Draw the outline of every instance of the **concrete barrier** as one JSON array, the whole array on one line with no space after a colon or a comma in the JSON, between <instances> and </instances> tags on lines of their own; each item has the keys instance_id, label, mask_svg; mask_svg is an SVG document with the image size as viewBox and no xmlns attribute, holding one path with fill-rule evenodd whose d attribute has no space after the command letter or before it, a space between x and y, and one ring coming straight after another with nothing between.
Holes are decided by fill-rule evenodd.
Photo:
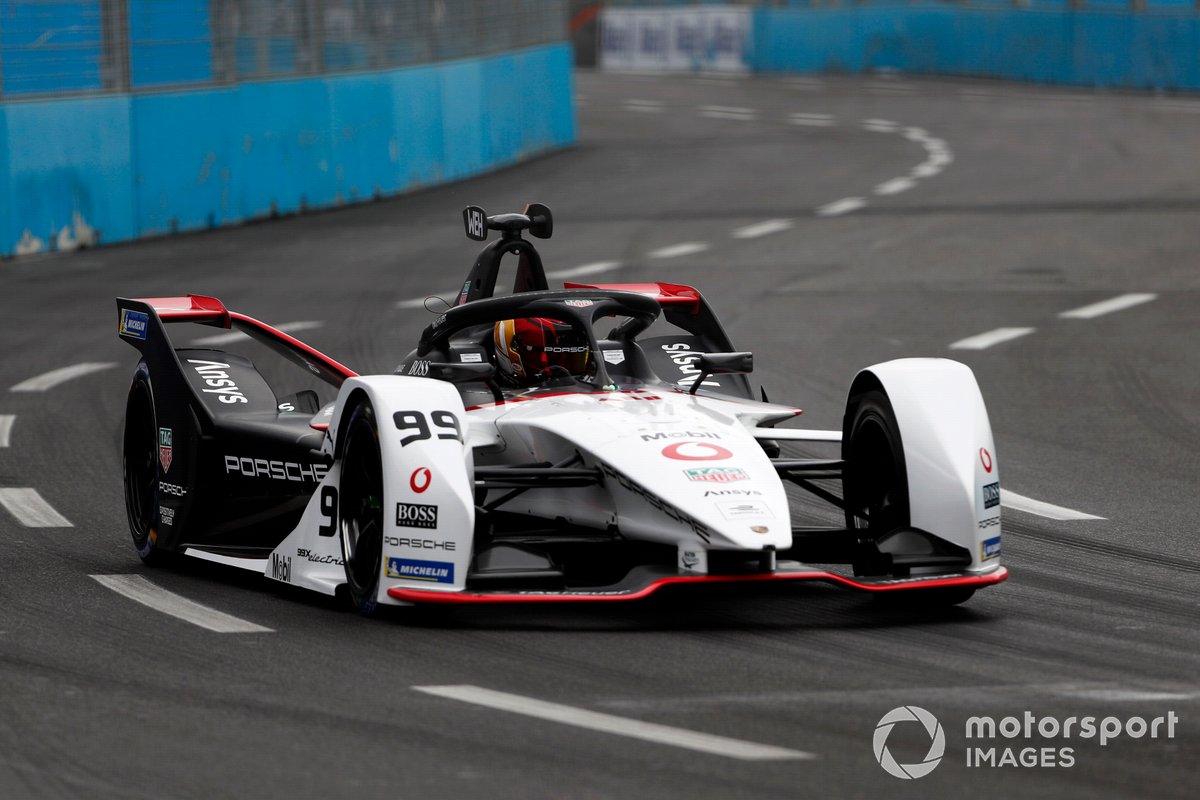
<instances>
[{"instance_id":1,"label":"concrete barrier","mask_svg":"<svg viewBox=\"0 0 1200 800\"><path fill-rule=\"evenodd\" d=\"M989 77L1077 85L1143 89L1200 90L1200 14L1188 8L1158 10L980 7L922 4L865 6L819 9L757 7L755 13L751 68L759 72L860 72L887 68L916 73Z\"/></svg>"},{"instance_id":2,"label":"concrete barrier","mask_svg":"<svg viewBox=\"0 0 1200 800\"><path fill-rule=\"evenodd\" d=\"M498 55L390 70L247 82L227 87L49 100L11 101L0 105L0 255L38 252L208 227L390 195L439 182L461 179L575 142L570 45L549 44Z\"/></svg>"}]
</instances>

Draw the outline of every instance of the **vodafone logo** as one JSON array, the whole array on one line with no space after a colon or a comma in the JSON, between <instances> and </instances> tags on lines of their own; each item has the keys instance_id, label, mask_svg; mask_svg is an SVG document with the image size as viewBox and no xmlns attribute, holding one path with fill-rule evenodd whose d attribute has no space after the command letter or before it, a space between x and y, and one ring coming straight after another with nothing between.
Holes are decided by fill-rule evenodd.
<instances>
[{"instance_id":1,"label":"vodafone logo","mask_svg":"<svg viewBox=\"0 0 1200 800\"><path fill-rule=\"evenodd\" d=\"M992 456L986 448L980 448L979 452L981 463L986 473L991 473L993 468L993 463Z\"/></svg>"},{"instance_id":2,"label":"vodafone logo","mask_svg":"<svg viewBox=\"0 0 1200 800\"><path fill-rule=\"evenodd\" d=\"M429 469L424 467L414 470L410 478L410 487L414 492L419 494L424 492L429 486L431 482L431 473Z\"/></svg>"},{"instance_id":3,"label":"vodafone logo","mask_svg":"<svg viewBox=\"0 0 1200 800\"><path fill-rule=\"evenodd\" d=\"M692 442L680 442L669 445L662 450L662 455L671 459L687 461L707 461L728 459L733 455L730 450L719 445L706 442Z\"/></svg>"}]
</instances>

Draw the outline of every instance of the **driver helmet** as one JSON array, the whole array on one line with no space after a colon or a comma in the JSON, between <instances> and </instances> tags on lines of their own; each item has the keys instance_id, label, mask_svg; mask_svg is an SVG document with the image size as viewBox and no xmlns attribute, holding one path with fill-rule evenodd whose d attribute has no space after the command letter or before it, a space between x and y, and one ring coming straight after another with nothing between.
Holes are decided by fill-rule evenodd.
<instances>
[{"instance_id":1,"label":"driver helmet","mask_svg":"<svg viewBox=\"0 0 1200 800\"><path fill-rule=\"evenodd\" d=\"M494 341L498 365L501 373L511 380L528 382L542 375L551 375L554 367L560 367L577 378L587 374L590 361L589 345L586 336L580 331L561 321L545 318L520 318L498 321L494 327Z\"/></svg>"}]
</instances>

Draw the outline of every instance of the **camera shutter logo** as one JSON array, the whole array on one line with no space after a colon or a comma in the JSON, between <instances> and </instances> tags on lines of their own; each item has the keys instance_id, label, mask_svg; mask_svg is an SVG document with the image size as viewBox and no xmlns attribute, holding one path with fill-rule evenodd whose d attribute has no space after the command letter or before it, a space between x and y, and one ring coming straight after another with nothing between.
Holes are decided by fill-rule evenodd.
<instances>
[{"instance_id":1,"label":"camera shutter logo","mask_svg":"<svg viewBox=\"0 0 1200 800\"><path fill-rule=\"evenodd\" d=\"M900 779L913 779L923 777L932 771L940 762L945 752L945 737L942 727L935 716L926 710L916 706L902 706L887 712L878 722L873 739L873 749L876 758L881 767L890 774ZM901 722L919 722L930 736L931 744L922 762L908 764L899 764L887 748L887 740L894 726Z\"/></svg>"}]
</instances>

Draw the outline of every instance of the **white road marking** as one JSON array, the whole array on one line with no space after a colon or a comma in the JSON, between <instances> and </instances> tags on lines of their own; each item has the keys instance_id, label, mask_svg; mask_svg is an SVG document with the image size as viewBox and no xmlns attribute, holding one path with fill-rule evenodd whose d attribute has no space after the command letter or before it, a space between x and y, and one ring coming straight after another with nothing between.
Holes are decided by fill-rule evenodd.
<instances>
[{"instance_id":1,"label":"white road marking","mask_svg":"<svg viewBox=\"0 0 1200 800\"><path fill-rule=\"evenodd\" d=\"M818 113L794 112L789 116L793 118L801 118L825 120L833 120L832 114Z\"/></svg>"},{"instance_id":2,"label":"white road marking","mask_svg":"<svg viewBox=\"0 0 1200 800\"><path fill-rule=\"evenodd\" d=\"M818 208L815 213L819 216L837 216L842 214L849 213L867 206L866 199L859 197L848 197L825 205Z\"/></svg>"},{"instance_id":3,"label":"white road marking","mask_svg":"<svg viewBox=\"0 0 1200 800\"><path fill-rule=\"evenodd\" d=\"M871 118L862 121L864 125L869 125L882 127L897 128L900 123L890 120L875 118Z\"/></svg>"},{"instance_id":4,"label":"white road marking","mask_svg":"<svg viewBox=\"0 0 1200 800\"><path fill-rule=\"evenodd\" d=\"M115 592L155 610L217 633L258 633L273 632L272 629L247 621L195 602L160 587L140 575L98 575L92 574L91 578Z\"/></svg>"},{"instance_id":5,"label":"white road marking","mask_svg":"<svg viewBox=\"0 0 1200 800\"><path fill-rule=\"evenodd\" d=\"M394 308L401 309L424 308L427 300L440 300L442 299L432 295L428 295L423 297L408 299L399 301L394 304ZM449 307L448 302L446 307Z\"/></svg>"},{"instance_id":6,"label":"white road marking","mask_svg":"<svg viewBox=\"0 0 1200 800\"><path fill-rule=\"evenodd\" d=\"M606 272L611 271L619 267L622 263L615 261L601 261L586 264L573 268L545 273L547 278L560 279L577 277Z\"/></svg>"},{"instance_id":7,"label":"white road marking","mask_svg":"<svg viewBox=\"0 0 1200 800\"><path fill-rule=\"evenodd\" d=\"M773 219L735 229L731 234L734 238L745 239L756 238L789 229L794 225L793 221L788 219Z\"/></svg>"},{"instance_id":8,"label":"white road marking","mask_svg":"<svg viewBox=\"0 0 1200 800\"><path fill-rule=\"evenodd\" d=\"M929 141L930 137L927 131L922 128L916 127L908 127L904 129L904 136L911 141L922 142Z\"/></svg>"},{"instance_id":9,"label":"white road marking","mask_svg":"<svg viewBox=\"0 0 1200 800\"><path fill-rule=\"evenodd\" d=\"M799 126L822 127L832 127L836 124L834 120L803 117L793 117L788 119L788 123Z\"/></svg>"},{"instance_id":10,"label":"white road marking","mask_svg":"<svg viewBox=\"0 0 1200 800\"><path fill-rule=\"evenodd\" d=\"M817 757L812 753L697 732L568 706L469 685L413 686L414 690L427 694L577 727L696 751L713 755L751 761L812 759Z\"/></svg>"},{"instance_id":11,"label":"white road marking","mask_svg":"<svg viewBox=\"0 0 1200 800\"><path fill-rule=\"evenodd\" d=\"M231 331L224 333L195 339L191 344L200 346L221 345L233 343L248 338L245 334L239 331ZM273 326L279 331L290 334L324 327L324 322L318 321L297 321Z\"/></svg>"},{"instance_id":12,"label":"white road marking","mask_svg":"<svg viewBox=\"0 0 1200 800\"><path fill-rule=\"evenodd\" d=\"M625 109L631 111L654 113L660 113L664 110L662 101L652 100L629 99L624 102Z\"/></svg>"},{"instance_id":13,"label":"white road marking","mask_svg":"<svg viewBox=\"0 0 1200 800\"><path fill-rule=\"evenodd\" d=\"M10 444L11 431L16 419L16 415L0 415L0 447L8 447Z\"/></svg>"},{"instance_id":14,"label":"white road marking","mask_svg":"<svg viewBox=\"0 0 1200 800\"><path fill-rule=\"evenodd\" d=\"M917 186L916 181L909 178L901 177L884 182L875 187L874 193L880 195L893 195L907 190Z\"/></svg>"},{"instance_id":15,"label":"white road marking","mask_svg":"<svg viewBox=\"0 0 1200 800\"><path fill-rule=\"evenodd\" d=\"M73 527L72 523L60 514L43 499L36 489L28 488L2 488L0 492L0 504L25 527L41 528L52 527Z\"/></svg>"},{"instance_id":16,"label":"white road marking","mask_svg":"<svg viewBox=\"0 0 1200 800\"><path fill-rule=\"evenodd\" d=\"M1156 299L1158 295L1151 293L1130 293L1061 313L1057 316L1062 318L1079 319L1090 319L1106 314L1126 309Z\"/></svg>"},{"instance_id":17,"label":"white road marking","mask_svg":"<svg viewBox=\"0 0 1200 800\"><path fill-rule=\"evenodd\" d=\"M10 392L37 392L46 391L70 380L117 366L116 362L86 362L54 370L26 380L11 387Z\"/></svg>"},{"instance_id":18,"label":"white road marking","mask_svg":"<svg viewBox=\"0 0 1200 800\"><path fill-rule=\"evenodd\" d=\"M1001 500L1003 507L1032 514L1059 521L1078 520L1101 520L1105 518L1048 503L1023 496L1009 490L1001 488Z\"/></svg>"},{"instance_id":19,"label":"white road marking","mask_svg":"<svg viewBox=\"0 0 1200 800\"><path fill-rule=\"evenodd\" d=\"M921 178L924 177L932 177L940 173L942 168L940 166L926 162L924 162L913 169L911 173L913 177Z\"/></svg>"},{"instance_id":20,"label":"white road marking","mask_svg":"<svg viewBox=\"0 0 1200 800\"><path fill-rule=\"evenodd\" d=\"M1157 110L1185 112L1190 113L1200 113L1200 103L1194 103L1190 104L1175 102L1157 102L1152 104L1152 108Z\"/></svg>"},{"instance_id":21,"label":"white road marking","mask_svg":"<svg viewBox=\"0 0 1200 800\"><path fill-rule=\"evenodd\" d=\"M704 242L686 242L661 248L648 252L646 257L657 259L662 259L671 258L694 254L708 250L710 245Z\"/></svg>"},{"instance_id":22,"label":"white road marking","mask_svg":"<svg viewBox=\"0 0 1200 800\"><path fill-rule=\"evenodd\" d=\"M1170 701L1187 700L1197 697L1199 693L1170 692L1127 689L1086 689L1080 690L1063 691L1063 695L1082 699L1104 701Z\"/></svg>"},{"instance_id":23,"label":"white road marking","mask_svg":"<svg viewBox=\"0 0 1200 800\"><path fill-rule=\"evenodd\" d=\"M1029 334L1035 331L1035 328L1026 327L1018 328L1001 328L959 340L949 345L950 349L982 350Z\"/></svg>"},{"instance_id":24,"label":"white road marking","mask_svg":"<svg viewBox=\"0 0 1200 800\"><path fill-rule=\"evenodd\" d=\"M699 106L699 111L711 111L745 115L757 113L755 109L740 107L735 107L711 105Z\"/></svg>"},{"instance_id":25,"label":"white road marking","mask_svg":"<svg viewBox=\"0 0 1200 800\"><path fill-rule=\"evenodd\" d=\"M703 110L699 112L700 116L717 119L725 119L749 121L753 121L757 119L757 115L752 113L742 113L725 111L709 110Z\"/></svg>"}]
</instances>

